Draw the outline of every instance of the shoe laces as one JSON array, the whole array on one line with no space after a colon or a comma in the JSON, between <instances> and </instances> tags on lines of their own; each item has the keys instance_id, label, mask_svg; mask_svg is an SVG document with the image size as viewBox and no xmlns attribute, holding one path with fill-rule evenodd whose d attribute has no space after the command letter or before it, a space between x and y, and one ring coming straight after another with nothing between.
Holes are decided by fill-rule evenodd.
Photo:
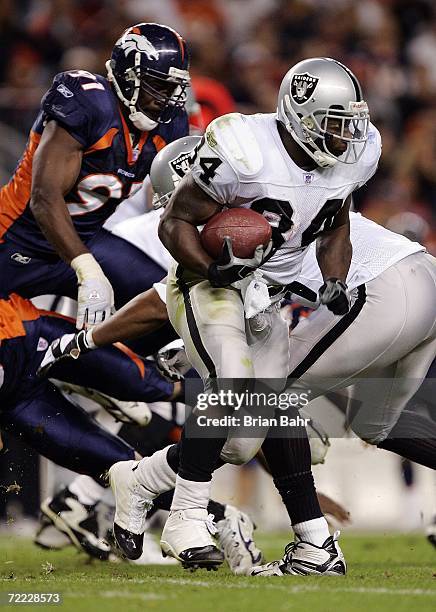
<instances>
[{"instance_id":1,"label":"shoe laces","mask_svg":"<svg viewBox=\"0 0 436 612\"><path fill-rule=\"evenodd\" d=\"M294 541L289 543L285 546L285 550L284 554L283 559L282 558L283 563L290 563L292 559L292 556L296 550L300 547L301 548L303 543L300 541Z\"/></svg>"},{"instance_id":2,"label":"shoe laces","mask_svg":"<svg viewBox=\"0 0 436 612\"><path fill-rule=\"evenodd\" d=\"M130 496L129 519L129 529L135 532L138 530L141 531L144 525L146 518L146 514L153 506L153 501L146 499L138 486L135 486Z\"/></svg>"}]
</instances>

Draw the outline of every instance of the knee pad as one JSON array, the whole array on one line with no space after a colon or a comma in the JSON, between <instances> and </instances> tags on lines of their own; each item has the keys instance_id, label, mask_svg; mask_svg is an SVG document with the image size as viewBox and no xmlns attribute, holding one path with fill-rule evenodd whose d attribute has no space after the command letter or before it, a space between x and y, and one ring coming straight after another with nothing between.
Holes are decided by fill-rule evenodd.
<instances>
[{"instance_id":1,"label":"knee pad","mask_svg":"<svg viewBox=\"0 0 436 612\"><path fill-rule=\"evenodd\" d=\"M252 438L232 438L227 440L221 452L220 457L224 462L236 465L241 465L249 462L257 453L261 447L264 439Z\"/></svg>"}]
</instances>

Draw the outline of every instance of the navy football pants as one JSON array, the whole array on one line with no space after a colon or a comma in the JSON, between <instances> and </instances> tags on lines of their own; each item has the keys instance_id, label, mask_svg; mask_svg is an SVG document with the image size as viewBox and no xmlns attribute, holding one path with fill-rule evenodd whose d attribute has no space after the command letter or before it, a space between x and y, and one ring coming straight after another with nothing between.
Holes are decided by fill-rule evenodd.
<instances>
[{"instance_id":1,"label":"navy football pants","mask_svg":"<svg viewBox=\"0 0 436 612\"><path fill-rule=\"evenodd\" d=\"M8 396L1 398L0 415L0 427L22 438L25 443L56 463L71 470L97 478L115 462L134 458L134 451L128 444L100 427L95 420L84 411L73 405L48 381L36 377L36 372L44 353L42 349L56 337L74 331L74 323L58 316L41 316L38 320L25 322L26 336L4 342L0 349L0 359L7 375L9 366L13 368L14 386L8 385ZM173 393L173 384L162 378L155 368L154 363L140 358L114 346L110 346L89 353L76 361L67 359L56 364L49 373L51 377L76 384L93 388L118 398L149 402L163 400ZM20 367L20 376L15 370Z\"/></svg>"}]
</instances>

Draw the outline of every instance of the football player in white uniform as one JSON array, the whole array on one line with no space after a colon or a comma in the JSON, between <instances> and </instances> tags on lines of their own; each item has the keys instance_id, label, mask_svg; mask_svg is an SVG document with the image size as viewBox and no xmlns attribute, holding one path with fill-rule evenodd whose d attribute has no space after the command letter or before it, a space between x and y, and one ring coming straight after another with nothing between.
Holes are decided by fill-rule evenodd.
<instances>
[{"instance_id":1,"label":"football player in white uniform","mask_svg":"<svg viewBox=\"0 0 436 612\"><path fill-rule=\"evenodd\" d=\"M314 58L299 63L287 72L280 87L277 114L227 115L213 121L208 127L190 174L180 183L161 220L159 236L176 261L168 280L167 306L171 322L184 341L188 358L210 389L224 379L236 381L250 379L276 379L275 390L282 391L288 370L289 350L287 326L280 316L278 303L288 285L297 279L305 252L311 242L318 240L317 257L324 281L320 291L320 299L334 315L345 315L350 307L350 296L346 284L352 249L349 236L349 210L352 192L367 182L376 169L381 149L379 132L369 123L369 113L356 77L339 62L326 58ZM226 439L206 437L195 417L191 422L190 436L182 438L179 469L171 512L162 534L161 546L167 554L196 565L218 565L219 558L208 529L206 506L209 498L212 474L218 463ZM346 568L340 548L330 535L318 502L311 472L309 446L304 427L295 427L292 438L265 439L263 450L278 489L288 510L295 534L309 544L327 551L329 562L316 566L315 572L345 574ZM264 215L273 226L273 241L264 252L260 245L252 259L242 260L235 257L227 240L221 259L215 262L201 246L198 228L223 207L247 206ZM255 455L263 440L261 436L253 439L251 456ZM228 414L233 406L220 406L222 414Z\"/></svg>"},{"instance_id":2,"label":"football player in white uniform","mask_svg":"<svg viewBox=\"0 0 436 612\"><path fill-rule=\"evenodd\" d=\"M299 323L290 335L290 377L293 391L310 388L311 400L330 391L353 385L352 398L348 407L347 420L354 433L369 443L436 470L436 422L416 412L404 409L421 385L436 355L436 260L419 244L391 232L355 213L350 213L351 238L353 255L346 281L352 297L352 306L347 314L339 318L322 305ZM297 532L295 542L285 547L283 559L252 569L252 575L263 576L313 573L315 557L318 564L329 561L328 551L318 551L318 556L313 556L313 546L306 544ZM311 246L304 260L299 281L316 292L323 282L315 255L315 248ZM279 478L284 475L277 457L276 472ZM434 401L434 390L428 401Z\"/></svg>"},{"instance_id":3,"label":"football player in white uniform","mask_svg":"<svg viewBox=\"0 0 436 612\"><path fill-rule=\"evenodd\" d=\"M353 254L347 282L352 292L363 284L367 284L368 299L364 309L370 308L374 321L378 321L378 311L386 318L385 303L393 301L400 304L404 294L401 284L396 284L394 288L388 283L372 282L379 278L383 279L398 262L408 263L413 255L415 266L420 267L416 258L422 258L424 247L393 233L354 213L350 213L351 238ZM133 474L130 467L119 464L119 469L113 480L120 480L117 488L126 499L118 499L118 522L127 529L128 509L132 507L131 496L141 484L142 497L152 499L150 491L155 488L161 492L176 480L177 462L171 462L171 469L167 466L169 450L156 456L144 459ZM158 299L156 291L152 290L153 295L138 296L133 305L121 311L113 318L94 330L93 336L98 346L123 339L127 336L147 331L150 324L150 306ZM155 188L161 197L161 203L167 202L176 182L172 162L189 154L187 145L194 147L196 140L192 138L190 143L179 141L170 145L160 153L153 165L151 174L156 174ZM323 281L316 258L316 245L312 244L306 253L298 281L316 291ZM156 238L156 221L149 223L142 219L141 227L133 230L130 226L123 229L123 237L146 250ZM371 360L367 357L373 348L372 338L357 327L350 326L348 320L348 325L341 324L342 331L357 329L359 337L350 343L355 352L349 354L355 364L357 359L366 367ZM431 454L431 438L436 438L433 423L416 415L408 415L419 425L426 444L414 445L424 450L419 462L434 467L435 454ZM415 337L417 346L427 333L426 329L416 327L422 318L429 320L421 311L428 311L435 299L424 302L420 301L416 319L418 323L405 325L408 335ZM351 382L343 373L344 360L337 360L334 355L323 362L329 376L334 377L338 386L345 386ZM250 457L252 441L248 440L246 446L238 443L238 448L230 449L235 440L229 440L221 453L241 462ZM275 562L261 569L259 575L287 573L287 563ZM314 315L314 338L323 338L332 327L327 326L323 335L316 318L324 311L323 321L330 311L323 306ZM300 557L306 555L305 546L300 542L294 557L294 570L300 555L299 570L308 571ZM243 560L231 565L236 574L245 570L250 561L250 548ZM387 334L380 329L387 347L392 345L390 334L397 334L391 325ZM310 339L310 326L298 326L298 337L305 336ZM325 549L316 550L322 562L329 559L329 554ZM167 256L163 249L157 261L165 268ZM430 275L427 279L427 292L436 286ZM331 341L329 346L342 353L340 342L333 345ZM374 287L380 287L381 295L374 300ZM155 286L164 301L165 293L162 286ZM334 323L347 322L345 318L332 317ZM402 454L404 447L390 449ZM75 350L79 349L76 337L73 342ZM373 405L377 415L378 405L376 401ZM234 550L240 557L241 547ZM321 371L322 378L326 378L327 374ZM291 333L291 348L294 341ZM427 254L425 260L431 262ZM65 356L70 353L65 349Z\"/></svg>"}]
</instances>

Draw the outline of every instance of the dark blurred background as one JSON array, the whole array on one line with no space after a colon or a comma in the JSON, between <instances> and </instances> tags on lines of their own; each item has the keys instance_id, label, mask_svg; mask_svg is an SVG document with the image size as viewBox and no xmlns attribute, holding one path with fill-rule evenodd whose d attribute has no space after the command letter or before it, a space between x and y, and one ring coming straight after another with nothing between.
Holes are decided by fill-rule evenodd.
<instances>
[{"instance_id":1,"label":"dark blurred background","mask_svg":"<svg viewBox=\"0 0 436 612\"><path fill-rule=\"evenodd\" d=\"M436 2L430 0L237 0L0 0L0 183L6 182L19 157L42 95L58 71L79 68L105 74L104 63L110 54L113 44L125 27L139 21L157 21L175 27L189 42L192 54L192 73L198 97L210 95L214 100L200 100L225 112L230 108L228 94L234 99L237 110L248 113L275 111L278 86L283 75L292 64L308 56L331 56L344 62L355 72L362 83L373 121L382 132L383 156L377 175L356 198L356 207L375 220L397 231L408 233L426 243L430 251L436 252ZM207 81L206 76L225 86L226 91Z\"/></svg>"}]
</instances>

